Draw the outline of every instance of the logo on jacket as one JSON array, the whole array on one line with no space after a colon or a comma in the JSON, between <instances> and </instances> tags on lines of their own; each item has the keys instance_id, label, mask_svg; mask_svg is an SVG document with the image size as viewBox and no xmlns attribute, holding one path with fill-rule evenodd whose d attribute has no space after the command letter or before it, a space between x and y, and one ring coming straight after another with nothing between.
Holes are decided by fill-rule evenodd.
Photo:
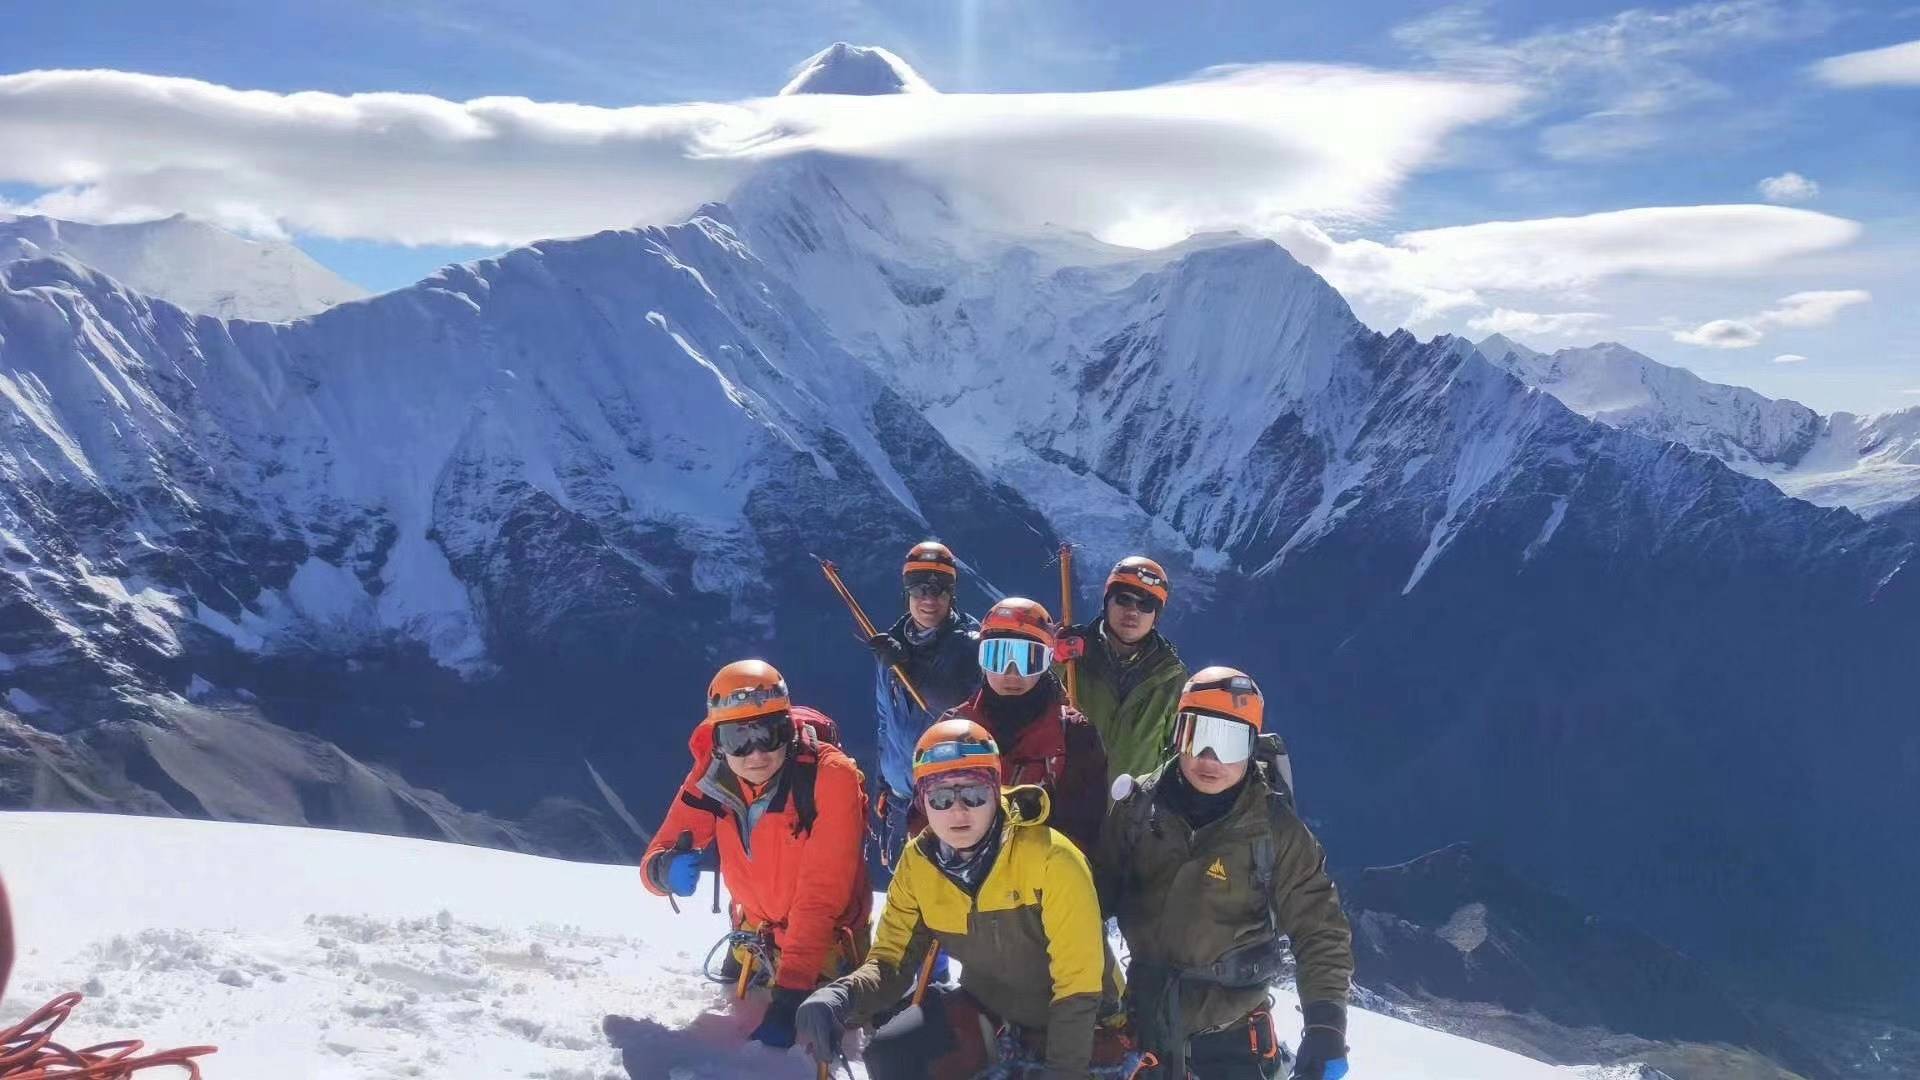
<instances>
[{"instance_id":1,"label":"logo on jacket","mask_svg":"<svg viewBox=\"0 0 1920 1080\"><path fill-rule=\"evenodd\" d=\"M1228 875L1221 859L1216 858L1206 872L1207 877L1223 882L1228 881Z\"/></svg>"}]
</instances>

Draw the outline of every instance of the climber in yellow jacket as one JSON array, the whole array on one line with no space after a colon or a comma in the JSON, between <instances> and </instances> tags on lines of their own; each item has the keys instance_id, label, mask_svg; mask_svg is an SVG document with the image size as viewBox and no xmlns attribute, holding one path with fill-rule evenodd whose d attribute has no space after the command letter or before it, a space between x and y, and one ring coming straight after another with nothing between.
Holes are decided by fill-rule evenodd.
<instances>
[{"instance_id":1,"label":"climber in yellow jacket","mask_svg":"<svg viewBox=\"0 0 1920 1080\"><path fill-rule=\"evenodd\" d=\"M893 879L873 945L862 967L809 996L796 1018L799 1039L821 1063L836 1058L842 1029L898 1005L935 941L962 966L959 988L933 987L921 1003L903 1010L878 1028L864 1055L871 1080L951 1080L970 1077L999 1058L994 1032L1005 1024L1020 1055L1043 1063L1045 1080L1084 1080L1094 1056L1096 1022L1101 1010L1106 953L1100 908L1086 859L1071 841L1045 824L1049 800L1037 786L1001 790L999 750L987 730L966 719L947 719L929 728L916 747L913 766L915 794L929 826L908 844Z\"/></svg>"}]
</instances>

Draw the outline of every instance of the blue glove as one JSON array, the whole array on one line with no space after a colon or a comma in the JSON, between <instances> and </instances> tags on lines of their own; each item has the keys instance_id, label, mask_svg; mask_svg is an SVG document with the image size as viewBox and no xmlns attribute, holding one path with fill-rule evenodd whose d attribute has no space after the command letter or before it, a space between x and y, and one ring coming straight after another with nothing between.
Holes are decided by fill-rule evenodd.
<instances>
[{"instance_id":1,"label":"blue glove","mask_svg":"<svg viewBox=\"0 0 1920 1080\"><path fill-rule=\"evenodd\" d=\"M770 1048L783 1050L793 1047L796 1038L795 1013L808 996L806 991L776 988L760 1023L749 1036L749 1040L758 1042Z\"/></svg>"},{"instance_id":2,"label":"blue glove","mask_svg":"<svg viewBox=\"0 0 1920 1080\"><path fill-rule=\"evenodd\" d=\"M675 895L690 897L697 891L703 858L700 853L691 851L664 851L654 857L651 870L654 882Z\"/></svg>"}]
</instances>

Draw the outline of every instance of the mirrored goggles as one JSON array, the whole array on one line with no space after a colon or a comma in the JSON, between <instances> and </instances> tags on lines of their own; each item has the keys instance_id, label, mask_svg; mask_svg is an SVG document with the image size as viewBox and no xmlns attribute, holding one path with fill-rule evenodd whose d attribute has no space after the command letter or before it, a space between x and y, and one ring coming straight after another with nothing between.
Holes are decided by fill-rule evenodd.
<instances>
[{"instance_id":1,"label":"mirrored goggles","mask_svg":"<svg viewBox=\"0 0 1920 1080\"><path fill-rule=\"evenodd\" d=\"M718 724L715 728L715 741L724 754L737 757L774 750L791 742L794 727L789 716L783 713L748 720Z\"/></svg>"},{"instance_id":2,"label":"mirrored goggles","mask_svg":"<svg viewBox=\"0 0 1920 1080\"><path fill-rule=\"evenodd\" d=\"M989 638L979 641L978 652L980 666L987 674L1002 674L1011 669L1021 677L1032 677L1048 670L1052 662L1051 649L1044 644L1022 638Z\"/></svg>"},{"instance_id":3,"label":"mirrored goggles","mask_svg":"<svg viewBox=\"0 0 1920 1080\"><path fill-rule=\"evenodd\" d=\"M1255 732L1252 726L1239 720L1198 712L1182 712L1177 715L1175 747L1182 754L1198 757L1210 750L1221 764L1233 764L1247 760L1253 752Z\"/></svg>"},{"instance_id":4,"label":"mirrored goggles","mask_svg":"<svg viewBox=\"0 0 1920 1080\"><path fill-rule=\"evenodd\" d=\"M954 740L934 744L916 752L912 768L917 769L932 765L948 763L971 757L997 757L999 750L993 742L985 740Z\"/></svg>"},{"instance_id":5,"label":"mirrored goggles","mask_svg":"<svg viewBox=\"0 0 1920 1080\"><path fill-rule=\"evenodd\" d=\"M961 784L932 788L925 793L926 806L931 810L944 811L952 808L957 801L970 809L977 809L985 806L994 799L996 793L993 785L982 783Z\"/></svg>"}]
</instances>

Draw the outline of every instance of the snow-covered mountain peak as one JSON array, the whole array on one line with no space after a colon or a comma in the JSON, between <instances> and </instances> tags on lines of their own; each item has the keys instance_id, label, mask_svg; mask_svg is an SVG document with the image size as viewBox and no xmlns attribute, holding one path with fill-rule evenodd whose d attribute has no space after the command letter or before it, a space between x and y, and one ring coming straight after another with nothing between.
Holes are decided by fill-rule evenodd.
<instances>
[{"instance_id":1,"label":"snow-covered mountain peak","mask_svg":"<svg viewBox=\"0 0 1920 1080\"><path fill-rule=\"evenodd\" d=\"M1614 341L1544 353L1496 333L1478 343L1477 352L1530 386L1549 393L1581 415L1649 437L1677 442L1714 456L1741 472L1771 480L1786 493L1826 506L1844 506L1872 519L1920 501L1920 406L1868 417L1842 412L1824 416L1791 399L1773 399L1747 388L1710 382L1684 368L1661 363Z\"/></svg>"},{"instance_id":2,"label":"snow-covered mountain peak","mask_svg":"<svg viewBox=\"0 0 1920 1080\"><path fill-rule=\"evenodd\" d=\"M782 96L803 94L879 95L905 93L935 93L934 88L905 61L888 49L837 42L802 62L794 78L779 92Z\"/></svg>"},{"instance_id":3,"label":"snow-covered mountain peak","mask_svg":"<svg viewBox=\"0 0 1920 1080\"><path fill-rule=\"evenodd\" d=\"M168 218L136 223L93 225L29 215L0 221L0 263L42 255L66 255L113 278L138 292L163 299L194 313L265 321L285 321L313 314L337 304L367 296L364 289L335 275L289 242L251 240L178 213Z\"/></svg>"},{"instance_id":4,"label":"snow-covered mountain peak","mask_svg":"<svg viewBox=\"0 0 1920 1080\"><path fill-rule=\"evenodd\" d=\"M1795 401L1772 399L1746 388L1708 382L1687 369L1662 364L1619 343L1607 342L1545 354L1495 334L1478 345L1480 353L1527 384L1550 393L1581 415L1655 439L1678 442L1713 455L1746 472L1758 475L1793 467L1805 456L1822 428L1821 416Z\"/></svg>"},{"instance_id":5,"label":"snow-covered mountain peak","mask_svg":"<svg viewBox=\"0 0 1920 1080\"><path fill-rule=\"evenodd\" d=\"M1476 347L1487 357L1498 363L1510 352L1519 354L1522 358L1531 360L1541 358L1544 354L1503 334L1495 333L1480 341Z\"/></svg>"}]
</instances>

